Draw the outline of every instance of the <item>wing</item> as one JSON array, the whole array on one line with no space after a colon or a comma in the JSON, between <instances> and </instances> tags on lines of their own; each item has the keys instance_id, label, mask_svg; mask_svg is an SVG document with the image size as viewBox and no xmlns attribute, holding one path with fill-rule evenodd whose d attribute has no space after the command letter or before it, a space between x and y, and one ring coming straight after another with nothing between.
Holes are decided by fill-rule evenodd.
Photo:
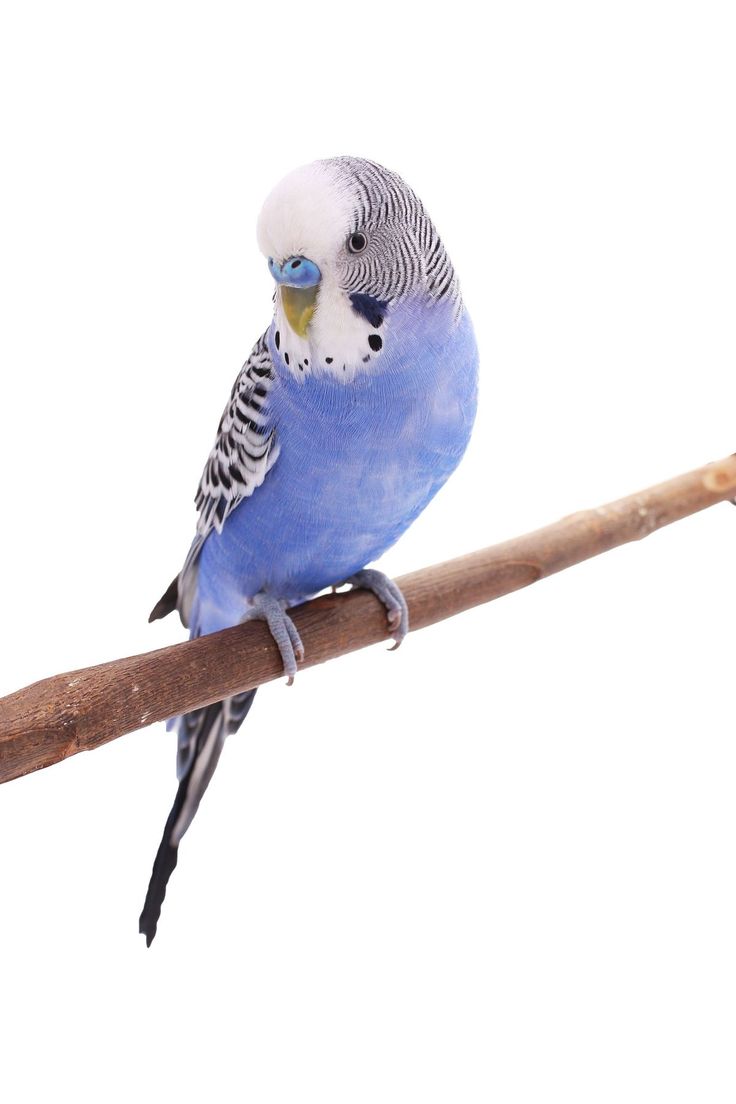
<instances>
[{"instance_id":1,"label":"wing","mask_svg":"<svg viewBox=\"0 0 736 1104\"><path fill-rule=\"evenodd\" d=\"M227 517L243 498L250 496L261 484L278 457L278 446L274 429L269 423L266 400L275 376L265 333L256 345L237 378L219 424L217 436L201 478L195 501L199 514L197 534L204 539L213 528L220 532Z\"/></svg>"},{"instance_id":2,"label":"wing","mask_svg":"<svg viewBox=\"0 0 736 1104\"><path fill-rule=\"evenodd\" d=\"M196 535L181 571L151 612L149 622L178 609L184 625L188 626L192 603L196 589L197 563L204 542L213 530L220 532L229 514L261 485L278 458L279 448L275 430L268 417L267 398L276 377L265 334L259 340L239 373L220 421L216 439L205 466L195 498L199 515Z\"/></svg>"}]
</instances>

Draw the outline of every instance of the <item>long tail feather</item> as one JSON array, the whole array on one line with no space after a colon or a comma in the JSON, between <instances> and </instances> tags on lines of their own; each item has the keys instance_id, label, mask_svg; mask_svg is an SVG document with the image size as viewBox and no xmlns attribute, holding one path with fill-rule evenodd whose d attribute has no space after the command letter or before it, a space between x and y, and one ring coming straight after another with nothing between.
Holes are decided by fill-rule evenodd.
<instances>
[{"instance_id":1,"label":"long tail feather","mask_svg":"<svg viewBox=\"0 0 736 1104\"><path fill-rule=\"evenodd\" d=\"M200 802L216 768L226 736L232 734L242 723L251 707L256 691L251 690L185 715L179 719L179 744L180 780L175 799L167 820L153 867L144 905L139 920L139 931L144 934L149 948L154 938L169 879L177 864L179 843L195 815Z\"/></svg>"}]
</instances>

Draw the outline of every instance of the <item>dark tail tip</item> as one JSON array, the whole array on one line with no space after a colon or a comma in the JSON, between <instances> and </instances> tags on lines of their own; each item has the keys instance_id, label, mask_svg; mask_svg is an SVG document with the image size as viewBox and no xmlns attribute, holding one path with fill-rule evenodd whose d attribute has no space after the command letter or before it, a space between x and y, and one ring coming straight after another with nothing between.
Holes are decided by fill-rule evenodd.
<instances>
[{"instance_id":1,"label":"dark tail tip","mask_svg":"<svg viewBox=\"0 0 736 1104\"><path fill-rule=\"evenodd\" d=\"M180 750L186 763L155 859L143 908L139 920L139 931L144 934L149 947L155 937L168 882L177 864L179 841L189 825L216 768L226 736L237 730L249 711L256 693L254 689L191 712L179 719ZM200 765L198 771L193 771L196 763Z\"/></svg>"},{"instance_id":2,"label":"dark tail tip","mask_svg":"<svg viewBox=\"0 0 736 1104\"><path fill-rule=\"evenodd\" d=\"M168 839L169 824L156 856L143 908L139 920L139 932L145 935L147 947L150 947L155 936L163 902L165 898L168 881L177 864L178 856L178 848L171 845Z\"/></svg>"},{"instance_id":3,"label":"dark tail tip","mask_svg":"<svg viewBox=\"0 0 736 1104\"><path fill-rule=\"evenodd\" d=\"M177 608L178 594L178 582L179 576L177 575L169 586L164 594L155 605L148 618L149 623L166 616L172 612Z\"/></svg>"}]
</instances>

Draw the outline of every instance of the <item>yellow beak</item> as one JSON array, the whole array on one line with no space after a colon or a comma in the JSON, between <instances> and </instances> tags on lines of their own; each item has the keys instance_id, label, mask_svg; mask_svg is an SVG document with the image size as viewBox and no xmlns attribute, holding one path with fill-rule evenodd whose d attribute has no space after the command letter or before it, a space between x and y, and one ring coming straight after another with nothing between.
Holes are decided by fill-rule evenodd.
<instances>
[{"instance_id":1,"label":"yellow beak","mask_svg":"<svg viewBox=\"0 0 736 1104\"><path fill-rule=\"evenodd\" d=\"M281 285L280 291L284 312L289 323L294 332L301 337L305 337L307 329L315 310L318 285L303 288Z\"/></svg>"}]
</instances>

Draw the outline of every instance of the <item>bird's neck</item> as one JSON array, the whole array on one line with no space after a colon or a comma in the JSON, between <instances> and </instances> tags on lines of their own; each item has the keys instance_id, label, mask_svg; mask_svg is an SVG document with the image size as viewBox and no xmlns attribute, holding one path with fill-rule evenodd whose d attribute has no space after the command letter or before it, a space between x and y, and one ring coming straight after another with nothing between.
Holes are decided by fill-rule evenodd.
<instances>
[{"instance_id":1,"label":"bird's neck","mask_svg":"<svg viewBox=\"0 0 736 1104\"><path fill-rule=\"evenodd\" d=\"M345 385L386 375L394 376L404 370L417 371L429 350L445 344L461 324L464 312L452 301L438 302L425 297L408 298L397 303L382 304L374 309L359 301L356 307L342 291L338 296L322 288L317 309L305 336L301 337L292 330L277 296L273 321L269 334L269 343L277 374L306 384L315 379L330 379Z\"/></svg>"}]
</instances>

